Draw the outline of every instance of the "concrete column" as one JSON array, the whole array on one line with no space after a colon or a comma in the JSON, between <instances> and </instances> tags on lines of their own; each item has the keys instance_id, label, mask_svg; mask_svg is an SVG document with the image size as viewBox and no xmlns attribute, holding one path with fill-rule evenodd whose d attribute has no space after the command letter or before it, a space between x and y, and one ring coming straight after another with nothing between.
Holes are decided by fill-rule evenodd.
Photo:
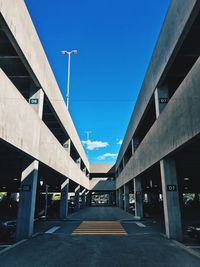
<instances>
[{"instance_id":1,"label":"concrete column","mask_svg":"<svg viewBox=\"0 0 200 267\"><path fill-rule=\"evenodd\" d=\"M18 193L11 193L11 199L15 201L19 200L18 199Z\"/></svg>"},{"instance_id":2,"label":"concrete column","mask_svg":"<svg viewBox=\"0 0 200 267\"><path fill-rule=\"evenodd\" d=\"M140 142L138 137L134 137L133 140L133 148L134 154L135 152L138 147L140 143Z\"/></svg>"},{"instance_id":3,"label":"concrete column","mask_svg":"<svg viewBox=\"0 0 200 267\"><path fill-rule=\"evenodd\" d=\"M122 161L122 169L124 169L125 165L125 160L123 156Z\"/></svg>"},{"instance_id":4,"label":"concrete column","mask_svg":"<svg viewBox=\"0 0 200 267\"><path fill-rule=\"evenodd\" d=\"M86 177L87 174L87 170L86 167L82 170Z\"/></svg>"},{"instance_id":5,"label":"concrete column","mask_svg":"<svg viewBox=\"0 0 200 267\"><path fill-rule=\"evenodd\" d=\"M62 219L66 219L68 215L68 200L69 184L69 179L66 179L64 183L61 186L61 191L60 208L60 218Z\"/></svg>"},{"instance_id":6,"label":"concrete column","mask_svg":"<svg viewBox=\"0 0 200 267\"><path fill-rule=\"evenodd\" d=\"M130 206L129 203L129 187L126 183L124 186L124 209L125 211L129 211Z\"/></svg>"},{"instance_id":7,"label":"concrete column","mask_svg":"<svg viewBox=\"0 0 200 267\"><path fill-rule=\"evenodd\" d=\"M152 200L151 193L149 192L146 193L147 199L146 198L147 202L147 203L151 203Z\"/></svg>"},{"instance_id":8,"label":"concrete column","mask_svg":"<svg viewBox=\"0 0 200 267\"><path fill-rule=\"evenodd\" d=\"M159 192L152 192L151 195L151 202L156 204L157 203L159 202Z\"/></svg>"},{"instance_id":9,"label":"concrete column","mask_svg":"<svg viewBox=\"0 0 200 267\"><path fill-rule=\"evenodd\" d=\"M44 214L45 218L45 221L47 219L48 207L49 193L49 185L47 184L45 184L45 216Z\"/></svg>"},{"instance_id":10,"label":"concrete column","mask_svg":"<svg viewBox=\"0 0 200 267\"><path fill-rule=\"evenodd\" d=\"M91 205L91 193L92 192L88 191L86 193L86 205L89 206Z\"/></svg>"},{"instance_id":11,"label":"concrete column","mask_svg":"<svg viewBox=\"0 0 200 267\"><path fill-rule=\"evenodd\" d=\"M81 158L79 157L76 161L76 162L80 169L81 169Z\"/></svg>"},{"instance_id":12,"label":"concrete column","mask_svg":"<svg viewBox=\"0 0 200 267\"><path fill-rule=\"evenodd\" d=\"M155 92L154 93L155 104L156 114L156 118L158 118L160 114L163 110L167 104L169 100L169 94L167 85L159 88L156 88Z\"/></svg>"},{"instance_id":13,"label":"concrete column","mask_svg":"<svg viewBox=\"0 0 200 267\"><path fill-rule=\"evenodd\" d=\"M23 169L21 179L20 193L17 219L17 223L16 238L18 240L24 239L29 237L33 234L34 220L35 207L36 197L37 186L38 172L39 162L36 160L34 160L30 163L24 162L23 167Z\"/></svg>"},{"instance_id":14,"label":"concrete column","mask_svg":"<svg viewBox=\"0 0 200 267\"><path fill-rule=\"evenodd\" d=\"M88 170L86 170L86 176L89 180L90 176L90 172L89 174Z\"/></svg>"},{"instance_id":15,"label":"concrete column","mask_svg":"<svg viewBox=\"0 0 200 267\"><path fill-rule=\"evenodd\" d=\"M116 191L112 192L112 205L114 205L115 207L116 203L116 192L114 192Z\"/></svg>"},{"instance_id":16,"label":"concrete column","mask_svg":"<svg viewBox=\"0 0 200 267\"><path fill-rule=\"evenodd\" d=\"M183 237L182 228L181 215L179 197L178 185L177 178L175 161L176 160L172 159L167 158L169 159L164 159L160 161L161 179L162 183L163 203L164 209L165 225L166 233L167 237L181 241Z\"/></svg>"},{"instance_id":17,"label":"concrete column","mask_svg":"<svg viewBox=\"0 0 200 267\"><path fill-rule=\"evenodd\" d=\"M116 190L116 206L119 207L119 190Z\"/></svg>"},{"instance_id":18,"label":"concrete column","mask_svg":"<svg viewBox=\"0 0 200 267\"><path fill-rule=\"evenodd\" d=\"M110 192L109 195L109 205L113 206L114 196L114 192Z\"/></svg>"},{"instance_id":19,"label":"concrete column","mask_svg":"<svg viewBox=\"0 0 200 267\"><path fill-rule=\"evenodd\" d=\"M135 217L139 219L143 217L143 196L141 182L141 178L139 177L135 177L134 180L134 187L135 203Z\"/></svg>"},{"instance_id":20,"label":"concrete column","mask_svg":"<svg viewBox=\"0 0 200 267\"><path fill-rule=\"evenodd\" d=\"M133 155L135 151L134 144L134 139L132 137L131 141L131 145L132 155Z\"/></svg>"},{"instance_id":21,"label":"concrete column","mask_svg":"<svg viewBox=\"0 0 200 267\"><path fill-rule=\"evenodd\" d=\"M42 89L39 89L34 86L33 88L33 85L30 89L29 96L29 102L32 107L41 119L42 119L43 112L44 98L44 93Z\"/></svg>"},{"instance_id":22,"label":"concrete column","mask_svg":"<svg viewBox=\"0 0 200 267\"><path fill-rule=\"evenodd\" d=\"M83 208L85 208L86 204L86 189L84 189L81 193L82 207Z\"/></svg>"},{"instance_id":23,"label":"concrete column","mask_svg":"<svg viewBox=\"0 0 200 267\"><path fill-rule=\"evenodd\" d=\"M65 150L66 150L69 155L70 155L70 151L71 141L69 138L68 140L65 141L67 142L64 142L63 146Z\"/></svg>"},{"instance_id":24,"label":"concrete column","mask_svg":"<svg viewBox=\"0 0 200 267\"><path fill-rule=\"evenodd\" d=\"M119 188L119 208L123 209L123 188Z\"/></svg>"},{"instance_id":25,"label":"concrete column","mask_svg":"<svg viewBox=\"0 0 200 267\"><path fill-rule=\"evenodd\" d=\"M77 211L80 209L79 203L80 191L80 185L78 185L75 190L74 195L74 210Z\"/></svg>"}]
</instances>

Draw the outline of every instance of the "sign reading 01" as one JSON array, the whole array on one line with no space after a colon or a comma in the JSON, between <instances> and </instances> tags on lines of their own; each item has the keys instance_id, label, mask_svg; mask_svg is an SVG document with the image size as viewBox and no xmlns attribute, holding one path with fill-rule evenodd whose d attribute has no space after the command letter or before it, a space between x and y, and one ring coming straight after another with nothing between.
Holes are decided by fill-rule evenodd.
<instances>
[{"instance_id":1,"label":"sign reading 01","mask_svg":"<svg viewBox=\"0 0 200 267\"><path fill-rule=\"evenodd\" d=\"M175 185L167 185L167 191L173 191L171 192L177 191L177 186Z\"/></svg>"},{"instance_id":2,"label":"sign reading 01","mask_svg":"<svg viewBox=\"0 0 200 267\"><path fill-rule=\"evenodd\" d=\"M168 103L169 99L167 98L159 98L159 102L160 104L164 104Z\"/></svg>"}]
</instances>

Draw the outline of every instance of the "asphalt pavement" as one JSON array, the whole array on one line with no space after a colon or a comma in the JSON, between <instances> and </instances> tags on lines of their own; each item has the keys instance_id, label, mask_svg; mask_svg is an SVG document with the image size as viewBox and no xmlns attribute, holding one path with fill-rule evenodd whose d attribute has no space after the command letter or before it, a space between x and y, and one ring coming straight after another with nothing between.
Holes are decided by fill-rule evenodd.
<instances>
[{"instance_id":1,"label":"asphalt pavement","mask_svg":"<svg viewBox=\"0 0 200 267\"><path fill-rule=\"evenodd\" d=\"M110 207L93 207L87 208L75 214L71 215L67 221L61 221L39 222L35 229L39 231L36 236L17 245L0 254L0 267L44 267L48 266L57 267L73 266L102 267L148 267L200 267L200 258L190 254L189 252L183 249L174 242L167 239L161 234L164 230L162 225L155 220L134 221L132 215L118 209Z\"/></svg>"}]
</instances>

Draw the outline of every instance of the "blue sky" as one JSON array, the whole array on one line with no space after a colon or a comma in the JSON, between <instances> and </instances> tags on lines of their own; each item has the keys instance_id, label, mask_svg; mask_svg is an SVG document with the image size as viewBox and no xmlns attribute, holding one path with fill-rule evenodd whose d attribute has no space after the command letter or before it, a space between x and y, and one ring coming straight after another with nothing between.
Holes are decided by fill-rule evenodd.
<instances>
[{"instance_id":1,"label":"blue sky","mask_svg":"<svg viewBox=\"0 0 200 267\"><path fill-rule=\"evenodd\" d=\"M85 141L84 146L88 155L90 162L107 163L114 162L120 147L119 141L123 139L139 91L162 24L169 4L169 0L95 0L64 0L54 1L44 0L40 1L32 0L25 0L33 21L42 43L61 91L65 98L66 93L67 73L67 58L60 54L60 50L67 50L78 49L78 55L73 55L71 61L71 77L69 109L81 141ZM90 131L89 143L87 141L85 131Z\"/></svg>"}]
</instances>

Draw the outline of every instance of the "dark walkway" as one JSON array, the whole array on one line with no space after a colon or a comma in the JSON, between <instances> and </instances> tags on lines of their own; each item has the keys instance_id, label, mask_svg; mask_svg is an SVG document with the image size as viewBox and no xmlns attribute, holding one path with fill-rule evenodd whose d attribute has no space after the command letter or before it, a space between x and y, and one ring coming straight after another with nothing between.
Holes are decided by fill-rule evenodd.
<instances>
[{"instance_id":1,"label":"dark walkway","mask_svg":"<svg viewBox=\"0 0 200 267\"><path fill-rule=\"evenodd\" d=\"M107 221L114 220L133 220L133 215L130 214L125 212L122 210L116 207L88 207L90 208L86 208L77 213L73 214L70 216L70 220L97 220L104 221L109 220Z\"/></svg>"},{"instance_id":2,"label":"dark walkway","mask_svg":"<svg viewBox=\"0 0 200 267\"><path fill-rule=\"evenodd\" d=\"M46 234L42 233L35 237L7 251L0 255L0 267L66 267L66 266L75 267L83 266L88 267L164 267L200 267L200 259L190 254L178 246L172 241L165 239L160 233L160 228L152 221L135 222L130 219L132 216L115 208L87 208L72 216L69 221L63 222L55 221L54 227L61 227L51 234ZM115 225L114 220L118 220L117 224L121 224L128 234L121 235L72 235L73 231L79 227L83 220L92 225L94 219L98 219L95 224L103 224L99 220L105 221L109 220L111 224ZM51 227L53 226L51 221Z\"/></svg>"}]
</instances>

